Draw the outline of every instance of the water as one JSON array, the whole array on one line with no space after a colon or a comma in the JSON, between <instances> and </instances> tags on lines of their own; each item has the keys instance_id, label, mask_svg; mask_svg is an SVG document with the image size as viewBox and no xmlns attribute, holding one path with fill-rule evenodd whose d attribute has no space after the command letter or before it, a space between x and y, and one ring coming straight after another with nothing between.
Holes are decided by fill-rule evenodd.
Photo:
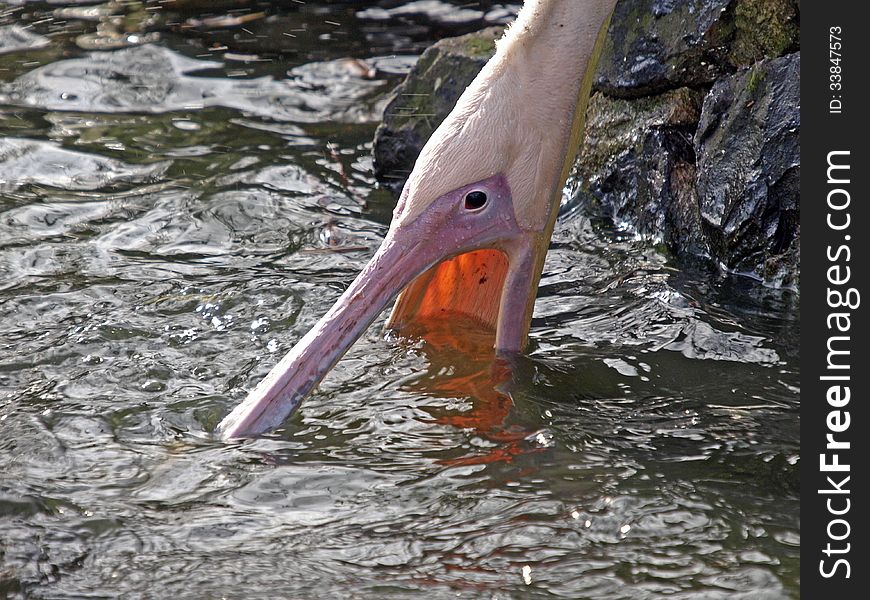
<instances>
[{"instance_id":1,"label":"water","mask_svg":"<svg viewBox=\"0 0 870 600\"><path fill-rule=\"evenodd\" d=\"M283 429L259 439L227 443L212 438L213 427L329 307L383 239L393 201L371 178L370 141L388 92L428 42L447 32L475 28L494 5L475 10L456 26L443 23L444 2L427 3L428 15L359 15L361 2L311 2L268 29L256 20L230 30L183 31L174 26L153 27L151 44L97 51L96 23L54 13L55 4L0 4L0 424L0 597L27 598L405 598L774 599L799 597L798 406L798 304L796 294L686 266L577 209L559 222L544 274L532 328L533 350L495 381L486 355L461 355L371 328ZM361 76L346 57L372 58L379 71L372 80Z\"/></svg>"}]
</instances>

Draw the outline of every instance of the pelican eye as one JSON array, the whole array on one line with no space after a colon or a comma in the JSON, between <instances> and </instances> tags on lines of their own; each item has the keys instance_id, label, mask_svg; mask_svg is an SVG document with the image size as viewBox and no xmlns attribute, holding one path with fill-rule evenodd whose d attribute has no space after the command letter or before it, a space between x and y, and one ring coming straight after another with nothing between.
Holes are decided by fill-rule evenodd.
<instances>
[{"instance_id":1,"label":"pelican eye","mask_svg":"<svg viewBox=\"0 0 870 600\"><path fill-rule=\"evenodd\" d=\"M482 208L486 203L488 198L486 193L478 190L474 190L465 195L464 202L465 209L474 210Z\"/></svg>"}]
</instances>

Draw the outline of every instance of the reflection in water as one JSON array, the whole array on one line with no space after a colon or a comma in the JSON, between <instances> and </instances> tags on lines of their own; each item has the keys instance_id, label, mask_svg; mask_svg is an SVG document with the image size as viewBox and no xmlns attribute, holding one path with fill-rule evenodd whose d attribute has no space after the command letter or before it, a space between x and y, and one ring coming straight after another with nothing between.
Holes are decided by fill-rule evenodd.
<instances>
[{"instance_id":1,"label":"reflection in water","mask_svg":"<svg viewBox=\"0 0 870 600\"><path fill-rule=\"evenodd\" d=\"M160 42L96 52L76 47L78 36L96 34L97 23L54 14L55 4L30 3L0 10L0 598L144 597L347 598L798 598L798 309L794 294L676 264L662 253L574 210L558 223L535 310L531 352L501 364L491 355L487 331L455 320L405 338L384 337L382 316L279 433L229 444L212 439L214 425L325 312L380 244L393 204L371 179L370 141L387 93L429 39L503 18L512 5L439 1L359 4L311 2L241 24L246 29L158 29ZM346 68L348 56L366 59L374 74ZM466 8L468 23L447 25L443 16Z\"/></svg>"},{"instance_id":2,"label":"reflection in water","mask_svg":"<svg viewBox=\"0 0 870 600\"><path fill-rule=\"evenodd\" d=\"M168 166L166 162L142 166L124 164L118 161L98 156L64 149L53 143L36 140L5 137L0 140L0 155L4 169L0 184L0 189L5 191L28 185L37 185L77 191L94 190L129 182L138 182L161 179Z\"/></svg>"},{"instance_id":3,"label":"reflection in water","mask_svg":"<svg viewBox=\"0 0 870 600\"><path fill-rule=\"evenodd\" d=\"M471 435L480 437L481 447L464 456L441 459L440 463L450 466L459 466L511 460L514 455L528 450L523 443L534 432L508 424L508 417L513 405L508 389L511 378L510 359L495 356L493 349L494 331L469 318L457 315L439 319L430 318L425 321L426 331L420 331L410 327L403 332L407 337L425 340L421 348L423 356L428 364L427 368L404 383L402 390L448 400L448 405L435 407L430 412L434 423L466 430Z\"/></svg>"}]
</instances>

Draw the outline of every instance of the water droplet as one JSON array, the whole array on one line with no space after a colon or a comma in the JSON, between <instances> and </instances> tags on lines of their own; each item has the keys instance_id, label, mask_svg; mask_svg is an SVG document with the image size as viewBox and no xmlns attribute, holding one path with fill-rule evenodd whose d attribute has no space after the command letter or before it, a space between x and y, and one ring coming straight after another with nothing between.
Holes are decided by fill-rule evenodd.
<instances>
[{"instance_id":1,"label":"water droplet","mask_svg":"<svg viewBox=\"0 0 870 600\"><path fill-rule=\"evenodd\" d=\"M173 120L172 125L178 129L185 131L195 131L201 129L201 124L188 120L180 119L178 120Z\"/></svg>"},{"instance_id":2,"label":"water droplet","mask_svg":"<svg viewBox=\"0 0 870 600\"><path fill-rule=\"evenodd\" d=\"M531 576L531 567L528 565L524 565L522 568L522 576L525 584L530 585L532 581Z\"/></svg>"},{"instance_id":3,"label":"water droplet","mask_svg":"<svg viewBox=\"0 0 870 600\"><path fill-rule=\"evenodd\" d=\"M165 386L162 382L154 380L149 380L140 385L140 390L148 392L159 392L164 390Z\"/></svg>"},{"instance_id":4,"label":"water droplet","mask_svg":"<svg viewBox=\"0 0 870 600\"><path fill-rule=\"evenodd\" d=\"M103 358L96 355L89 354L82 358L82 362L89 365L97 365L103 363Z\"/></svg>"}]
</instances>

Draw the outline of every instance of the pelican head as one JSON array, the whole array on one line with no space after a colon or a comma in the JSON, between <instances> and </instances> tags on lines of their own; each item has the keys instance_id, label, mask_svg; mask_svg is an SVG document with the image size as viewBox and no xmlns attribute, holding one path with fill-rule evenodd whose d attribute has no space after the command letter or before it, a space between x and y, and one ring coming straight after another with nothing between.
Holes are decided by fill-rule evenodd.
<instances>
[{"instance_id":1,"label":"pelican head","mask_svg":"<svg viewBox=\"0 0 870 600\"><path fill-rule=\"evenodd\" d=\"M390 302L399 295L386 327L423 332L438 320L461 318L492 330L494 350L501 353L521 352L526 344L537 287L558 210L562 190L577 147L598 50L615 0L527 0L516 20L497 44L496 52L425 145L404 188L383 244L360 274L327 313L217 427L224 438L253 435L281 424Z\"/></svg>"}]
</instances>

